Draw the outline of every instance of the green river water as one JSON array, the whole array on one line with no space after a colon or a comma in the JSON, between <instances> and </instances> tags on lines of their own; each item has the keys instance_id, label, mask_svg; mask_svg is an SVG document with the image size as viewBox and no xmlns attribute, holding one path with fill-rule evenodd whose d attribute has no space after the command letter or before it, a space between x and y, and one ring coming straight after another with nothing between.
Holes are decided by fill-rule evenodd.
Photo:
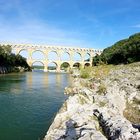
<instances>
[{"instance_id":1,"label":"green river water","mask_svg":"<svg viewBox=\"0 0 140 140\"><path fill-rule=\"evenodd\" d=\"M44 137L57 112L60 108L67 97L64 94L64 88L69 85L71 80L69 74L46 73L42 72L28 72L26 73L10 74L4 75L0 75L0 140L40 140Z\"/></svg>"}]
</instances>

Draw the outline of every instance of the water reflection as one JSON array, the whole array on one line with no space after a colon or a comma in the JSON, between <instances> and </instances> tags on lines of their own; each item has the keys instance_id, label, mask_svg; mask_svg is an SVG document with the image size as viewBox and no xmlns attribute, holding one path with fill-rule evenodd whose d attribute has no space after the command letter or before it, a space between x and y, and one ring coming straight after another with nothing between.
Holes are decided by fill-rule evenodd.
<instances>
[{"instance_id":1,"label":"water reflection","mask_svg":"<svg viewBox=\"0 0 140 140\"><path fill-rule=\"evenodd\" d=\"M43 78L43 80L41 81L43 81L45 86L48 87L49 80L48 75L47 73Z\"/></svg>"},{"instance_id":2,"label":"water reflection","mask_svg":"<svg viewBox=\"0 0 140 140\"><path fill-rule=\"evenodd\" d=\"M42 73L38 72L33 72L31 73L33 74L29 73L25 76L27 76L26 81L27 85L29 88L33 88L35 86L36 82L37 79L38 83L38 84L43 85L47 87L49 86L50 83L51 85L52 79L51 81L52 77L51 78L50 80L50 75L54 75L53 79L54 78L55 78L54 80L56 83L56 87L63 87L63 83L67 82L66 81L66 79L69 84L71 80L71 76L70 78L69 74L65 74L67 76L65 77L63 76L64 74L58 73L46 73L42 72L44 73L40 72ZM35 74L38 73L38 76L35 80L34 74Z\"/></svg>"},{"instance_id":3,"label":"water reflection","mask_svg":"<svg viewBox=\"0 0 140 140\"><path fill-rule=\"evenodd\" d=\"M64 100L68 97L64 95L64 89L69 83L68 84L69 79L69 75L67 74L46 73L42 72L26 72L28 73L11 74L0 76L0 140L4 139L5 140L13 139L14 140L36 140L39 136L44 136L51 123L52 120L56 113L59 109L64 101Z\"/></svg>"},{"instance_id":4,"label":"water reflection","mask_svg":"<svg viewBox=\"0 0 140 140\"><path fill-rule=\"evenodd\" d=\"M18 94L22 93L23 89L22 90L22 86L19 86L19 82L21 85L24 80L24 77L21 73L20 77L18 74L8 74L6 75L1 75L0 80L0 92L3 93L7 93ZM14 89L13 87L14 85Z\"/></svg>"},{"instance_id":5,"label":"water reflection","mask_svg":"<svg viewBox=\"0 0 140 140\"><path fill-rule=\"evenodd\" d=\"M61 75L60 74L56 74L56 86L61 87Z\"/></svg>"},{"instance_id":6,"label":"water reflection","mask_svg":"<svg viewBox=\"0 0 140 140\"><path fill-rule=\"evenodd\" d=\"M32 88L33 80L33 75L31 74L27 74L26 77L27 77L26 80L27 86L30 88Z\"/></svg>"}]
</instances>

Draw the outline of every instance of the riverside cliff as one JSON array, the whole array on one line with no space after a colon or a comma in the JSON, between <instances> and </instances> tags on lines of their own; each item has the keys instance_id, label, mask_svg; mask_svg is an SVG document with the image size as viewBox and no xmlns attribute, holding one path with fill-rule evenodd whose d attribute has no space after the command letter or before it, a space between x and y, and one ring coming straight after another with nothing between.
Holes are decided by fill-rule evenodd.
<instances>
[{"instance_id":1,"label":"riverside cliff","mask_svg":"<svg viewBox=\"0 0 140 140\"><path fill-rule=\"evenodd\" d=\"M129 65L109 66L102 66L90 71L90 78L84 79L77 77L73 79L73 84L65 89L65 93L70 95L61 108L57 114L44 139L45 140L108 140L106 139L113 140L140 140L140 79L140 63L134 63Z\"/></svg>"}]
</instances>

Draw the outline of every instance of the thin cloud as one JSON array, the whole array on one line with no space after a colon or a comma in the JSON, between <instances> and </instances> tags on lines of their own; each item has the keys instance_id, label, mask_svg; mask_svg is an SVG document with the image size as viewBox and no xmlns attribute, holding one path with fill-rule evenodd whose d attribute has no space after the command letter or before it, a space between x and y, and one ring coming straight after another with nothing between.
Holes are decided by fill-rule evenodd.
<instances>
[{"instance_id":1,"label":"thin cloud","mask_svg":"<svg viewBox=\"0 0 140 140\"><path fill-rule=\"evenodd\" d=\"M43 44L62 45L86 47L88 47L90 43L89 43L83 39L86 35L87 34L77 31L79 30L73 30L65 29L61 28L49 23L45 20L46 21L41 20L37 15L38 15L38 10L41 10L41 8L37 10L33 9L32 8L33 13L29 12L31 9L30 5L32 5L30 3L26 3L26 7L25 5L23 6L21 2L22 1L15 0L11 1L9 0L8 3L3 0L1 0L0 5L1 12L0 13L0 33L1 31L0 38L0 42L5 42L22 43L26 43ZM7 16L11 17L11 11L15 11L16 15L9 20L10 21L7 20ZM51 3L47 2L47 8L48 8ZM36 6L40 3L34 3L34 7L36 4Z\"/></svg>"},{"instance_id":2,"label":"thin cloud","mask_svg":"<svg viewBox=\"0 0 140 140\"><path fill-rule=\"evenodd\" d=\"M136 28L140 28L140 24L137 24L130 27Z\"/></svg>"},{"instance_id":3,"label":"thin cloud","mask_svg":"<svg viewBox=\"0 0 140 140\"><path fill-rule=\"evenodd\" d=\"M3 42L23 43L27 43L42 44L61 45L76 46L85 47L88 43L82 39L80 38L84 38L84 34L81 33L77 31L67 31L53 26L48 24L44 24L44 23L40 21L30 20L32 21L26 20L27 22L22 23L21 25L9 24L2 24L5 23L4 21L0 23L0 33L1 31L0 37L0 41Z\"/></svg>"}]
</instances>

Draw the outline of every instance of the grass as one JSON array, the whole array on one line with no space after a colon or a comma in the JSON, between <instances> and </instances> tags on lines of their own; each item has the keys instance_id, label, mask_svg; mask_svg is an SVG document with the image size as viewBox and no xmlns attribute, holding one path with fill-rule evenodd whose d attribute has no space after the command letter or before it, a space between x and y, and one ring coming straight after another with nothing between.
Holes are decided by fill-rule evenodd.
<instances>
[{"instance_id":1,"label":"grass","mask_svg":"<svg viewBox=\"0 0 140 140\"><path fill-rule=\"evenodd\" d=\"M87 101L84 96L83 98L79 93L79 103L82 105L87 103Z\"/></svg>"},{"instance_id":2,"label":"grass","mask_svg":"<svg viewBox=\"0 0 140 140\"><path fill-rule=\"evenodd\" d=\"M100 107L104 107L106 104L106 102L100 101L99 104Z\"/></svg>"},{"instance_id":3,"label":"grass","mask_svg":"<svg viewBox=\"0 0 140 140\"><path fill-rule=\"evenodd\" d=\"M93 68L91 67L86 67L83 69L82 67L80 70L80 77L85 79L90 78L90 72L91 72Z\"/></svg>"},{"instance_id":4,"label":"grass","mask_svg":"<svg viewBox=\"0 0 140 140\"><path fill-rule=\"evenodd\" d=\"M98 65L100 66L89 67L83 68L85 69L81 68L80 69L80 77L85 79L90 78L102 78L108 75L111 69L115 68L114 67L113 65Z\"/></svg>"},{"instance_id":5,"label":"grass","mask_svg":"<svg viewBox=\"0 0 140 140\"><path fill-rule=\"evenodd\" d=\"M93 67L92 76L96 78L102 78L108 76L108 75L110 71L113 67L112 65L98 65L100 66Z\"/></svg>"},{"instance_id":6,"label":"grass","mask_svg":"<svg viewBox=\"0 0 140 140\"><path fill-rule=\"evenodd\" d=\"M131 103L129 103L127 102L125 110L123 112L124 117L130 121L130 122L138 124L137 123L139 124L140 122L140 109L139 109L137 104L135 102Z\"/></svg>"},{"instance_id":7,"label":"grass","mask_svg":"<svg viewBox=\"0 0 140 140\"><path fill-rule=\"evenodd\" d=\"M98 93L100 95L106 95L107 91L107 90L106 86L102 83L101 83L98 88L97 94Z\"/></svg>"}]
</instances>

